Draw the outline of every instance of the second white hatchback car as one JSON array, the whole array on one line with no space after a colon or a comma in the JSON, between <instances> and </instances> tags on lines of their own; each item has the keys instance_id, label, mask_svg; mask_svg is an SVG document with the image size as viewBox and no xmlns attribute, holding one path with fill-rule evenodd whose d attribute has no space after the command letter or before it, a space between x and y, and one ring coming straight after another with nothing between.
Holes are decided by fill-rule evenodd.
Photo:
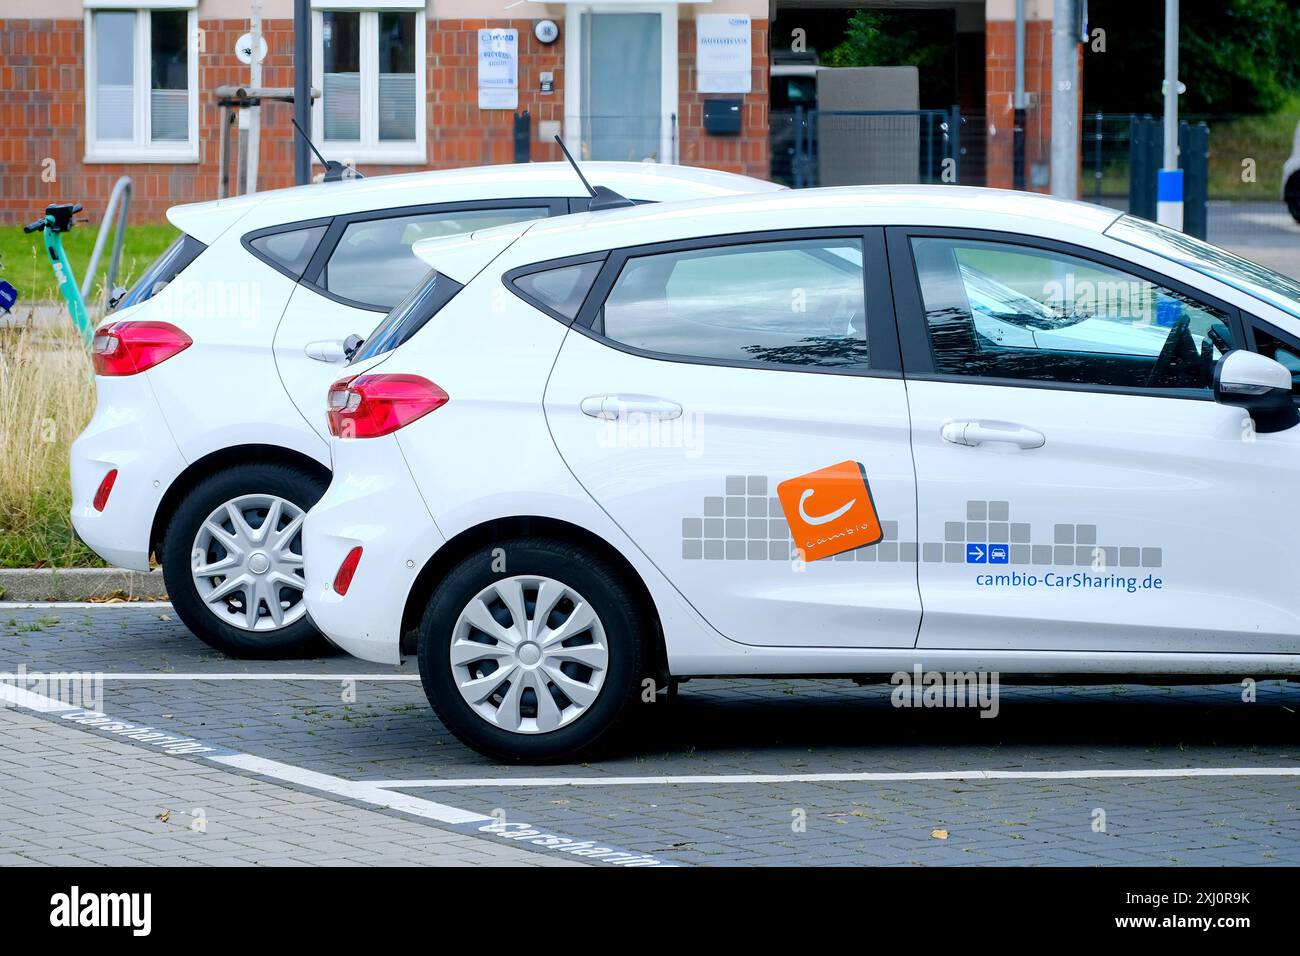
<instances>
[{"instance_id":1,"label":"second white hatchback car","mask_svg":"<svg viewBox=\"0 0 1300 956\"><path fill-rule=\"evenodd\" d=\"M320 639L303 613L301 521L328 483L330 462L322 397L351 351L428 270L410 251L415 241L585 210L590 201L580 179L566 163L547 163L432 172L319 184L170 209L169 218L184 235L151 267L96 335L93 348L99 400L95 416L71 450L72 520L80 537L111 564L144 571L157 555L177 614L199 637L220 650L237 655L278 656L309 650ZM704 169L629 163L590 163L583 167L588 178L635 201L665 201L778 190L772 183Z\"/></svg>"},{"instance_id":2,"label":"second white hatchback car","mask_svg":"<svg viewBox=\"0 0 1300 956\"><path fill-rule=\"evenodd\" d=\"M1272 526L1300 486L1300 438L1290 372L1273 358L1300 357L1300 285L1221 251L1109 209L1022 194L954 187L823 189L574 216L417 248L439 272L399 310L413 334L391 353L381 342L330 391L335 476L306 521L308 614L332 641L368 661L398 662L404 633L415 629L425 693L446 725L474 748L510 760L566 758L600 740L648 684L701 675L880 675L914 670L1048 675L1300 675L1300 542Z\"/></svg>"}]
</instances>

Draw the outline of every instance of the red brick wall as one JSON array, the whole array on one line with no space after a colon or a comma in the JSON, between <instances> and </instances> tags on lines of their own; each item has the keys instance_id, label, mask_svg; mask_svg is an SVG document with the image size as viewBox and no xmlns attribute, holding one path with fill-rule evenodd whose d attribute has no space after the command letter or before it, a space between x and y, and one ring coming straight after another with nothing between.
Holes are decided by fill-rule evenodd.
<instances>
[{"instance_id":1,"label":"red brick wall","mask_svg":"<svg viewBox=\"0 0 1300 956\"><path fill-rule=\"evenodd\" d=\"M987 145L986 184L992 187L1009 188L1013 186L1014 164L1013 136L1014 132L1015 48L1014 23L1007 21L987 21L986 28L986 108L987 125L996 131L989 134ZM1026 24L1025 49L1025 90L1034 94L1035 102L1026 109L1025 136L1025 172L1027 188L1047 192L1047 186L1030 186L1033 164L1048 164L1051 138L1051 21L1031 21Z\"/></svg>"},{"instance_id":2,"label":"red brick wall","mask_svg":"<svg viewBox=\"0 0 1300 956\"><path fill-rule=\"evenodd\" d=\"M684 18L678 21L679 75L678 153L681 164L705 166L767 179L769 174L769 87L768 20L752 20L752 92L743 96L742 132L737 136L712 136L703 131L703 101L707 98L730 98L741 94L701 94L696 92L695 20Z\"/></svg>"},{"instance_id":3,"label":"red brick wall","mask_svg":"<svg viewBox=\"0 0 1300 956\"><path fill-rule=\"evenodd\" d=\"M36 217L49 201L81 201L96 223L116 178L128 174L134 179L132 221L160 221L170 205L215 198L218 189L219 111L211 96L216 86L247 81L248 69L233 56L234 40L248 28L245 20L202 20L203 43L199 56L199 163L85 163L85 101L83 20L0 20L0 223L26 222ZM536 140L539 121L564 119L564 38L545 46L535 39L532 20L427 20L426 133L429 168L513 162L513 111L477 109L477 30L489 27L517 27L520 35L520 108L530 110L533 126L532 159L560 159L558 147ZM741 136L713 137L702 132L702 95L695 93L695 22L683 19L679 26L680 73L679 154L681 162L767 177L768 167L767 96L767 21L754 21L753 92L746 96ZM259 188L268 189L292 185L293 137L289 104L269 103L263 107ZM262 23L269 50L263 69L264 85L289 87L293 83L292 22L268 19ZM421 167L361 165L366 174L407 171ZM555 92L539 92L541 71L554 72ZM55 182L42 182L42 160L55 160Z\"/></svg>"}]
</instances>

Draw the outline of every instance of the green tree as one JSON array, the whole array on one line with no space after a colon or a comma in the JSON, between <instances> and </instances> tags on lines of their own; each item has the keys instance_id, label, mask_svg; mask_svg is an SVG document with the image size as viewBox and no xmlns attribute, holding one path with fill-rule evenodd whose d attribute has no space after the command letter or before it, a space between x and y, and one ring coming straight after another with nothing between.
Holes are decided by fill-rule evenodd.
<instances>
[{"instance_id":1,"label":"green tree","mask_svg":"<svg viewBox=\"0 0 1300 956\"><path fill-rule=\"evenodd\" d=\"M821 58L822 64L833 67L893 66L906 65L921 67L937 64L942 58L944 52L940 47L921 43L915 30L902 28L887 14L869 10L858 10L849 18L845 31L845 40L825 53Z\"/></svg>"},{"instance_id":2,"label":"green tree","mask_svg":"<svg viewBox=\"0 0 1300 956\"><path fill-rule=\"evenodd\" d=\"M1270 113L1280 109L1300 86L1300 15L1295 0L1206 0L1181 5L1179 76L1187 88L1179 107L1186 114ZM1131 0L1092 0L1089 6L1089 29L1105 31L1105 52L1085 44L1084 108L1115 112L1158 112L1161 107L1161 85L1163 77L1163 3L1135 3Z\"/></svg>"}]
</instances>

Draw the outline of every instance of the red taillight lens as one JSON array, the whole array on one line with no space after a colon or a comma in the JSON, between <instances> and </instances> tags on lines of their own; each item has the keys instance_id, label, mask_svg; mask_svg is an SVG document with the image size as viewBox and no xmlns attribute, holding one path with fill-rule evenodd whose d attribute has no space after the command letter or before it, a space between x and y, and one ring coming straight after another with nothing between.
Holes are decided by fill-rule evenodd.
<instances>
[{"instance_id":1,"label":"red taillight lens","mask_svg":"<svg viewBox=\"0 0 1300 956\"><path fill-rule=\"evenodd\" d=\"M114 468L105 475L100 484L93 499L92 504L96 511L102 512L106 506L107 502L115 483L118 474L118 470Z\"/></svg>"},{"instance_id":2,"label":"red taillight lens","mask_svg":"<svg viewBox=\"0 0 1300 956\"><path fill-rule=\"evenodd\" d=\"M128 376L142 372L170 358L192 345L192 339L184 332L170 323L143 321L124 321L111 324L97 330L92 343L92 357L96 374L104 376Z\"/></svg>"},{"instance_id":3,"label":"red taillight lens","mask_svg":"<svg viewBox=\"0 0 1300 956\"><path fill-rule=\"evenodd\" d=\"M441 407L449 400L448 394L435 384L419 376L400 374L363 375L335 382L328 392L328 416L331 434L344 438L366 438L386 435Z\"/></svg>"},{"instance_id":4,"label":"red taillight lens","mask_svg":"<svg viewBox=\"0 0 1300 956\"><path fill-rule=\"evenodd\" d=\"M333 589L341 596L345 596L348 592L363 552L362 547L358 546L350 550L339 567L333 582Z\"/></svg>"}]
</instances>

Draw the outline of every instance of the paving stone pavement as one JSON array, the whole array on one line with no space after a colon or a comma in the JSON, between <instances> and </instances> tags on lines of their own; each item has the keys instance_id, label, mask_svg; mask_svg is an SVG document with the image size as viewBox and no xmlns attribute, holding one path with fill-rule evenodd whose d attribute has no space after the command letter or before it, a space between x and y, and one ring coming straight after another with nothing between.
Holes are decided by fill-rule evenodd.
<instances>
[{"instance_id":1,"label":"paving stone pavement","mask_svg":"<svg viewBox=\"0 0 1300 956\"><path fill-rule=\"evenodd\" d=\"M0 865L225 865L441 865L579 865L568 858L526 852L498 842L423 825L396 814L364 808L97 736L16 710L0 708ZM198 809L207 828L204 833L192 829Z\"/></svg>"},{"instance_id":2,"label":"paving stone pavement","mask_svg":"<svg viewBox=\"0 0 1300 956\"><path fill-rule=\"evenodd\" d=\"M1300 777L1093 778L1076 780L867 781L609 785L574 787L418 786L418 781L667 775L851 773L867 771L1164 769L1198 767L1294 767L1299 764L1296 685L1263 681L1257 703L1243 703L1240 687L1003 687L998 719L981 719L974 711L894 709L886 687L857 687L847 681L691 681L676 702L647 705L617 749L589 765L541 768L502 767L464 748L437 723L416 680L338 682L342 675L414 676L413 665L383 668L340 656L293 662L230 661L202 646L163 608L0 610L0 671L75 670L145 674L315 674L327 680L108 680L103 709L113 716L193 736L206 743L357 781L394 781L395 791L644 854L679 864L797 865L1031 863L1045 865L1202 864L1300 864ZM346 809L436 835L445 832L398 815L346 805ZM341 806L329 798L272 787L327 807ZM94 749L81 769L59 768L62 776L95 771ZM195 760L179 760L192 774L211 766ZM110 741L73 730L96 745ZM255 811L246 826L264 825ZM111 820L104 834L121 836Z\"/></svg>"}]
</instances>

